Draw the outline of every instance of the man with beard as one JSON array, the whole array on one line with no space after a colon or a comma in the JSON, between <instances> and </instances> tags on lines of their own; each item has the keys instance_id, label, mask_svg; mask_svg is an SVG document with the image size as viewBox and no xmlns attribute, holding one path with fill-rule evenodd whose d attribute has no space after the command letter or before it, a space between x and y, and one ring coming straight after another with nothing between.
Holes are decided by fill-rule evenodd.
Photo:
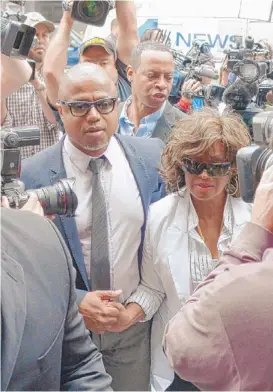
<instances>
[{"instance_id":1,"label":"man with beard","mask_svg":"<svg viewBox=\"0 0 273 392\"><path fill-rule=\"evenodd\" d=\"M35 62L35 70L34 79L30 81L6 99L6 105L2 105L2 127L35 126L40 127L40 146L30 146L21 148L21 155L22 159L26 158L56 143L59 139L59 135L57 122L47 102L44 82L42 70L44 57L50 40L50 35L55 29L54 24L46 19L40 14L36 12L28 13L25 23L36 29L36 33L37 43L29 52L28 58Z\"/></svg>"},{"instance_id":2,"label":"man with beard","mask_svg":"<svg viewBox=\"0 0 273 392\"><path fill-rule=\"evenodd\" d=\"M127 305L126 301L135 290L140 280L139 270L142 260L142 252L146 221L149 205L165 195L163 180L159 176L158 171L163 143L156 139L146 140L139 138L124 137L116 134L118 124L117 89L109 74L99 65L88 63L81 63L71 68L62 78L59 91L58 109L65 127L66 135L60 142L23 162L21 178L28 190L54 184L60 178L75 178L74 190L78 199L78 206L74 218L56 216L54 222L62 234L71 253L77 273L76 286L80 313L83 315L86 326L92 333L93 341L102 353L106 369L113 379L112 388L116 391L140 391L149 390L150 368L150 322L140 323L130 326L128 314L134 311L135 304L131 303Z\"/></svg>"}]
</instances>

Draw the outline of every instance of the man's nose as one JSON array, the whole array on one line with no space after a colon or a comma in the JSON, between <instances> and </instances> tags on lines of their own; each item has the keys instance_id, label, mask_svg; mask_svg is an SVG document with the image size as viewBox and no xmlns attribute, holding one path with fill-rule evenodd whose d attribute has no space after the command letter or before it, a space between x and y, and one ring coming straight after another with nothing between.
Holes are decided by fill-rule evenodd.
<instances>
[{"instance_id":1,"label":"man's nose","mask_svg":"<svg viewBox=\"0 0 273 392\"><path fill-rule=\"evenodd\" d=\"M100 114L94 106L92 106L86 115L86 120L89 122L96 122L100 120Z\"/></svg>"},{"instance_id":2,"label":"man's nose","mask_svg":"<svg viewBox=\"0 0 273 392\"><path fill-rule=\"evenodd\" d=\"M156 86L162 90L166 89L167 88L167 84L165 79L164 76L163 74L157 81L156 85L158 85Z\"/></svg>"}]
</instances>

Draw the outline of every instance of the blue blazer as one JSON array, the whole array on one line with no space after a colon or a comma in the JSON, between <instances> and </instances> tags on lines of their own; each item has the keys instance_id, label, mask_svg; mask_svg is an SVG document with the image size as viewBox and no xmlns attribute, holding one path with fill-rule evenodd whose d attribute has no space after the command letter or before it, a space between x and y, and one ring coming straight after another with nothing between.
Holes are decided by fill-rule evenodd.
<instances>
[{"instance_id":1,"label":"blue blazer","mask_svg":"<svg viewBox=\"0 0 273 392\"><path fill-rule=\"evenodd\" d=\"M138 187L142 202L144 214L144 223L141 230L141 243L138 252L138 256L139 270L141 265L143 244L144 236L149 205L154 202L165 196L165 187L163 181L159 175L158 168L160 164L161 154L164 144L158 139L147 139L121 136L115 135L125 153ZM59 180L67 177L62 156L63 137L61 141L34 156L22 161L22 165L21 180L24 182L26 190L39 188L52 185ZM54 222L61 233L70 251L77 272L76 285L77 289L90 291L91 289L87 275L79 237L74 217L56 216Z\"/></svg>"}]
</instances>

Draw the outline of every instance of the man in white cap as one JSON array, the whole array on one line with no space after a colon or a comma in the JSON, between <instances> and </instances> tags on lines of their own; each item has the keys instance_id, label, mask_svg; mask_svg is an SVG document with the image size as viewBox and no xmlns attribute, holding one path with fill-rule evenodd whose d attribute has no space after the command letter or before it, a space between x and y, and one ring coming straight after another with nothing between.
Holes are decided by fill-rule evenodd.
<instances>
[{"instance_id":1,"label":"man in white cap","mask_svg":"<svg viewBox=\"0 0 273 392\"><path fill-rule=\"evenodd\" d=\"M35 70L30 81L6 99L6 106L3 111L2 120L2 127L37 126L40 130L40 145L36 146L30 146L21 148L21 155L22 159L26 158L56 143L59 139L59 132L56 120L47 102L44 79L42 71L44 59L50 39L50 35L55 29L54 24L46 19L40 14L36 12L26 14L27 18L24 23L36 29L36 36L37 42L33 45L27 57L35 62Z\"/></svg>"}]
</instances>

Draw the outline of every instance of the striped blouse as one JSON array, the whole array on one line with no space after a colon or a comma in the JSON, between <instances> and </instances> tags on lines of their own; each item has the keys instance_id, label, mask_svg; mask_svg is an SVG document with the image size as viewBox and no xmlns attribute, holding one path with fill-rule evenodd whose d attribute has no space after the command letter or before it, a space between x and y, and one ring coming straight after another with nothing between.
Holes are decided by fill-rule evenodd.
<instances>
[{"instance_id":1,"label":"striped blouse","mask_svg":"<svg viewBox=\"0 0 273 392\"><path fill-rule=\"evenodd\" d=\"M195 289L198 284L205 279L208 275L215 267L219 259L213 259L211 255L210 251L197 231L197 228L199 220L190 197L190 205L188 222L189 242L189 251L192 288ZM218 241L218 251L220 256L231 242L233 231L233 220L234 222L232 207L230 198L232 197L228 195L225 206L224 213L223 228Z\"/></svg>"}]
</instances>

